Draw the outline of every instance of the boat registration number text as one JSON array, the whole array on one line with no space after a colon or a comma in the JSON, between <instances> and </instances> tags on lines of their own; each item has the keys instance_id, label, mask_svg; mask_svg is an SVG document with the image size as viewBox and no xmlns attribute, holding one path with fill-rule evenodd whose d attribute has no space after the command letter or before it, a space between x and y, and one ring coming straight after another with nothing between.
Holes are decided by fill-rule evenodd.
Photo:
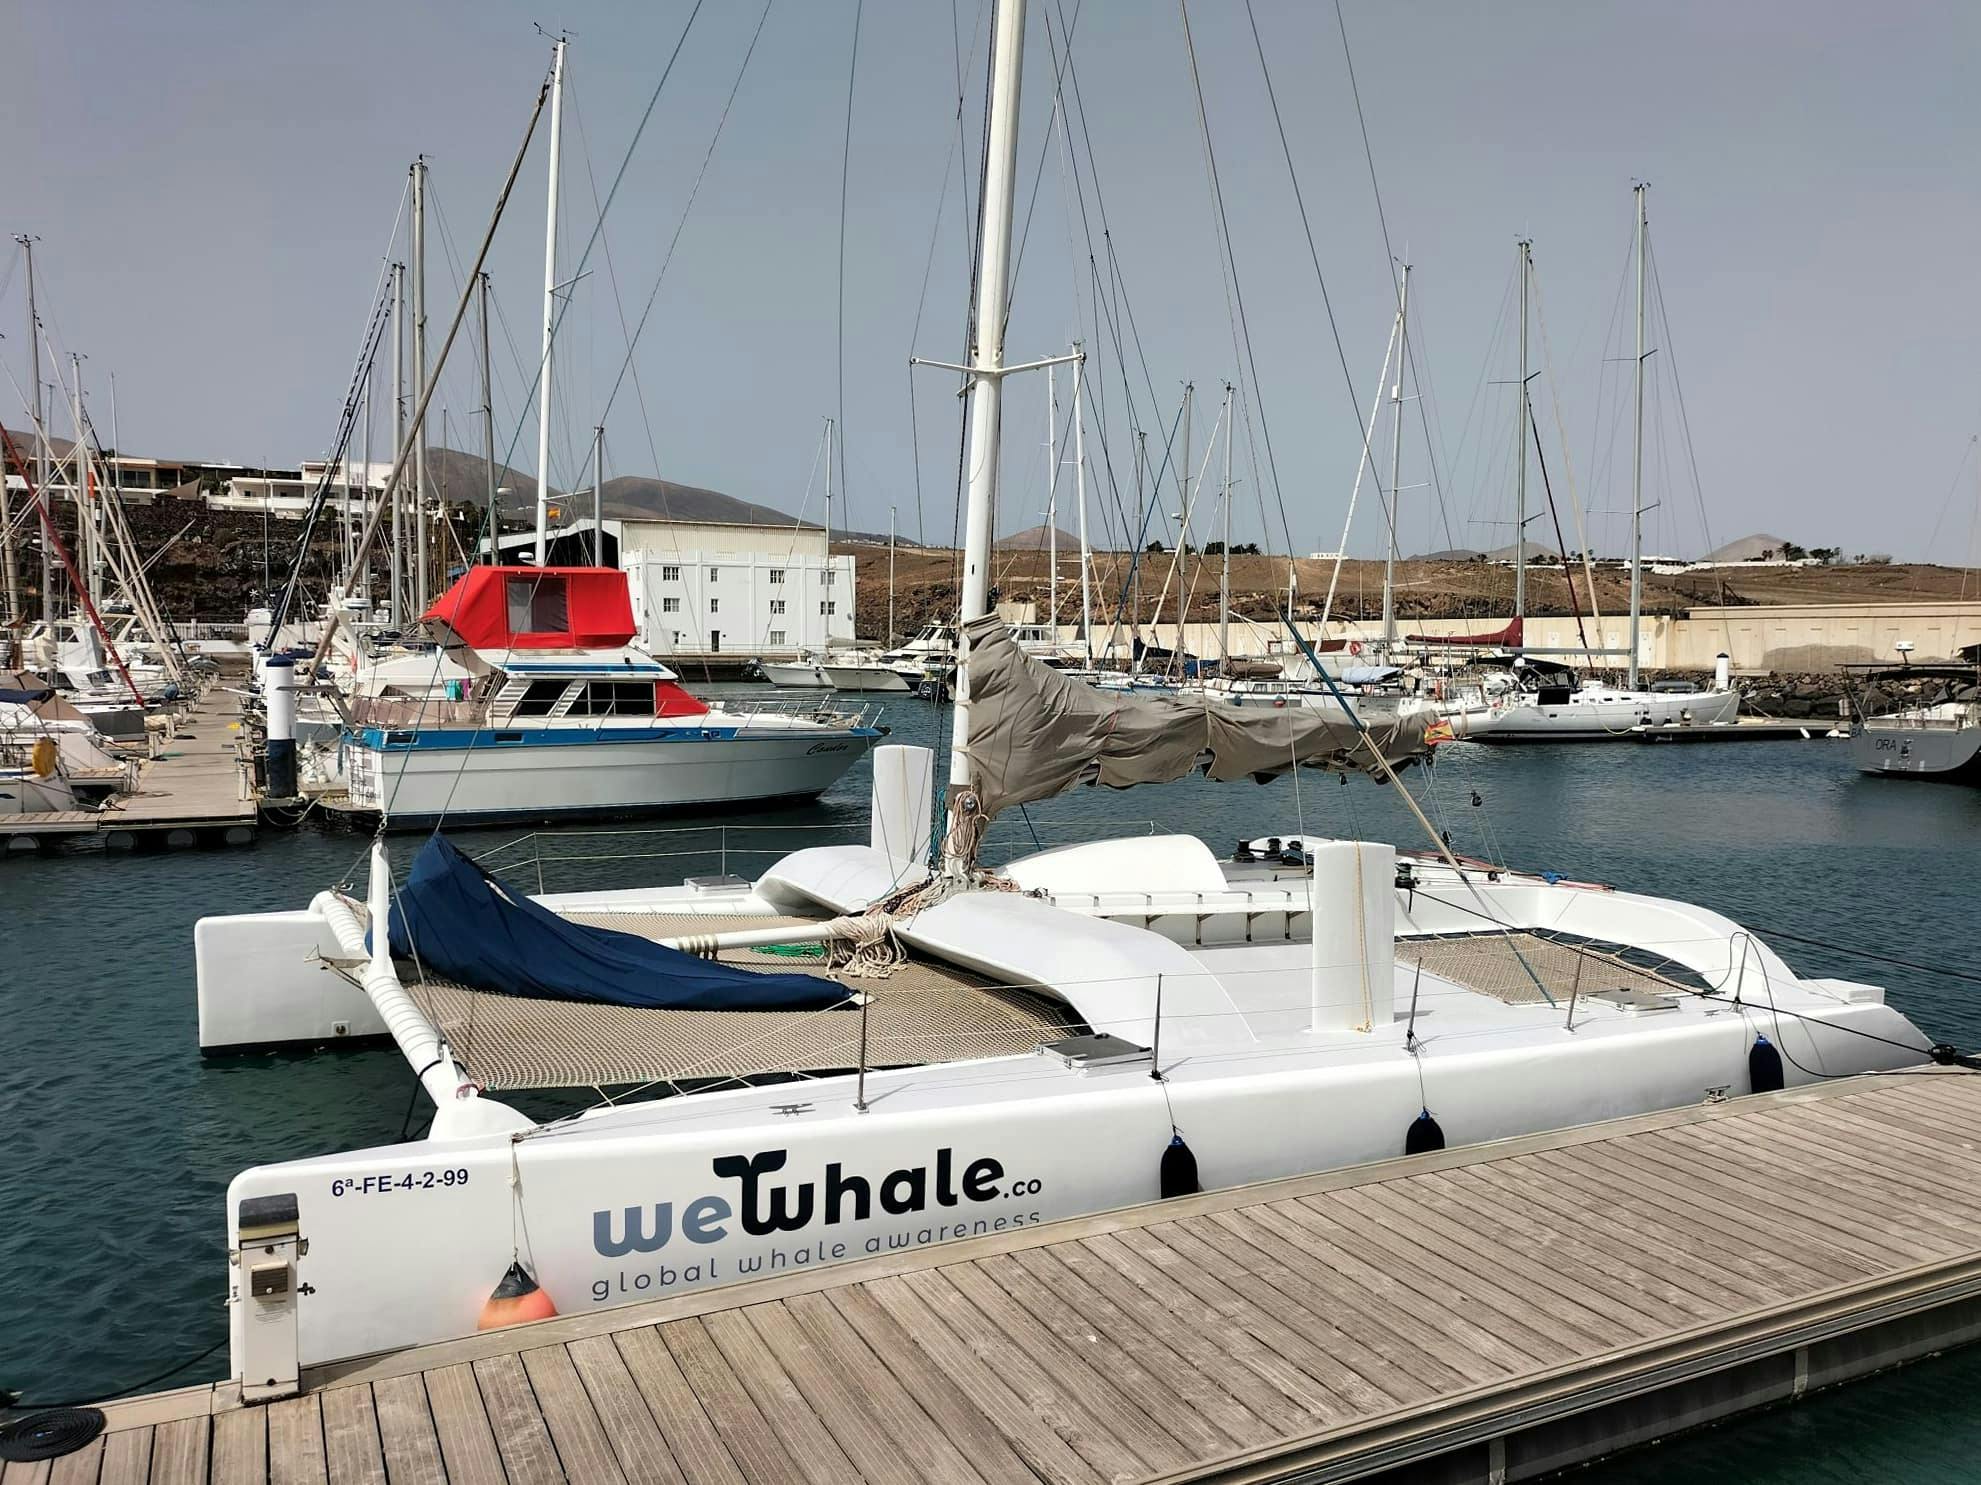
<instances>
[{"instance_id":1,"label":"boat registration number text","mask_svg":"<svg viewBox=\"0 0 1981 1485\"><path fill-rule=\"evenodd\" d=\"M352 1195L377 1195L448 1189L465 1186L470 1178L467 1168L448 1168L440 1170L359 1176L335 1179L331 1182L330 1191L333 1197Z\"/></svg>"}]
</instances>

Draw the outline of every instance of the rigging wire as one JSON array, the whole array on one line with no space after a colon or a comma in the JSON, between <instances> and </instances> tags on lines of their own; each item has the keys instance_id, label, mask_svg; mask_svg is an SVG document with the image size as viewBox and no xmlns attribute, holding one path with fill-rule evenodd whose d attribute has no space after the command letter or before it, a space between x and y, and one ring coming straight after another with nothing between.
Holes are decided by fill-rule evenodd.
<instances>
[{"instance_id":1,"label":"rigging wire","mask_svg":"<svg viewBox=\"0 0 1981 1485\"><path fill-rule=\"evenodd\" d=\"M1268 99L1309 254L1316 276L1342 376L1342 382L1358 435L1366 443L1372 432L1364 422L1336 316L1319 259L1310 216L1291 155L1290 145L1251 0L1245 0L1247 15ZM1388 519L1390 498L1377 474L1371 470L1371 481ZM1385 249L1388 253L1388 235L1384 227ZM1199 88L1199 109L1202 113L1201 92Z\"/></svg>"}]
</instances>

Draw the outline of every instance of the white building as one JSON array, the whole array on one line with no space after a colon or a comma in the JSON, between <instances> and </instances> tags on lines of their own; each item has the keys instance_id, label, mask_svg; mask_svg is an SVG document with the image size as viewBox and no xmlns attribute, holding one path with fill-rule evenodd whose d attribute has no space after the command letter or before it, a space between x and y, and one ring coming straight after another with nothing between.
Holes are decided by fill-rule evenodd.
<instances>
[{"instance_id":1,"label":"white building","mask_svg":"<svg viewBox=\"0 0 1981 1485\"><path fill-rule=\"evenodd\" d=\"M307 513L313 496L326 470L326 460L305 461L297 473L267 472L237 474L227 480L219 493L206 497L208 508L268 514L280 519L302 519ZM350 508L354 514L368 513L371 503L380 497L392 467L390 463L352 460L350 468ZM344 473L342 467L333 465L329 510L341 510Z\"/></svg>"},{"instance_id":2,"label":"white building","mask_svg":"<svg viewBox=\"0 0 1981 1485\"><path fill-rule=\"evenodd\" d=\"M850 555L827 557L825 533L819 528L630 520L606 523L608 535L616 525L620 564L628 573L635 619L650 650L662 656L742 655L778 659L854 642L855 559Z\"/></svg>"},{"instance_id":3,"label":"white building","mask_svg":"<svg viewBox=\"0 0 1981 1485\"><path fill-rule=\"evenodd\" d=\"M819 527L708 521L606 518L603 522L603 556L627 571L634 618L642 644L657 655L682 660L763 658L791 660L803 652L854 643L855 559L850 555L827 556L825 533ZM592 521L587 516L551 528L548 556L553 565L594 561ZM506 560L529 560L535 536L520 532L503 535L500 545ZM581 497L566 505L567 512L584 504Z\"/></svg>"}]
</instances>

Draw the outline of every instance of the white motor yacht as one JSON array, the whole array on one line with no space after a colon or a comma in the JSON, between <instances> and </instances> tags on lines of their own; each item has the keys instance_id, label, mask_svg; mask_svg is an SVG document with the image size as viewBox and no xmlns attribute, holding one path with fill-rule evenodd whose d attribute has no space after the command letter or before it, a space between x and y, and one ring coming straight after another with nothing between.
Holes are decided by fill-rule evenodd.
<instances>
[{"instance_id":1,"label":"white motor yacht","mask_svg":"<svg viewBox=\"0 0 1981 1485\"><path fill-rule=\"evenodd\" d=\"M633 643L634 627L624 573L616 569L473 566L422 618L437 648L397 663L411 672L452 663L461 676L418 694L354 697L350 732L341 749L350 804L396 828L417 828L445 819L469 822L620 816L735 802L814 797L835 782L882 734L863 712L756 702L739 709L713 707L682 689L674 672Z\"/></svg>"}]
</instances>

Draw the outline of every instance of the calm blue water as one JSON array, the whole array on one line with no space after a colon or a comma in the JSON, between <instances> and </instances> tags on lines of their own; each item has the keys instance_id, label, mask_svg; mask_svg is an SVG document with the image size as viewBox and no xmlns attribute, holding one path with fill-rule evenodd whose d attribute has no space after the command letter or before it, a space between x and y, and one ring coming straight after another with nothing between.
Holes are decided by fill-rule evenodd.
<instances>
[{"instance_id":1,"label":"calm blue water","mask_svg":"<svg viewBox=\"0 0 1981 1485\"><path fill-rule=\"evenodd\" d=\"M233 851L126 857L89 854L0 864L0 1211L0 1383L42 1400L102 1394L199 1352L224 1335L224 1184L248 1164L398 1139L408 1114L412 1075L394 1050L202 1060L196 1046L191 930L201 914L296 907L360 866L361 838L306 829ZM1755 927L1932 963L1972 964L1981 918L1973 871L1981 838L1981 791L1855 776L1841 744L1817 742L1685 747L1446 748L1422 798L1460 851L1709 904ZM1947 1405L1981 1381L1981 1358L1962 1355L1599 1468L1596 1479L1829 1480L1865 1482L1964 1478L1981 1438L1981 1410ZM1263 787L1193 781L1120 793L1086 789L998 822L990 846L1009 850L1153 823L1199 834L1222 852L1239 838L1301 829L1423 844L1404 810L1384 787L1305 775ZM543 844L549 888L665 883L721 865L716 829L690 833L565 833ZM1930 1033L1968 1046L1981 1044L1981 987L1777 940L1797 968L1877 982ZM816 839L815 825L865 829L865 764L816 805L732 818L727 866L747 876L771 853ZM911 700L888 708L898 741L932 741L942 712ZM477 851L525 834L506 830L463 837ZM218 1357L173 1380L218 1374ZM534 865L517 876L534 890Z\"/></svg>"}]
</instances>

